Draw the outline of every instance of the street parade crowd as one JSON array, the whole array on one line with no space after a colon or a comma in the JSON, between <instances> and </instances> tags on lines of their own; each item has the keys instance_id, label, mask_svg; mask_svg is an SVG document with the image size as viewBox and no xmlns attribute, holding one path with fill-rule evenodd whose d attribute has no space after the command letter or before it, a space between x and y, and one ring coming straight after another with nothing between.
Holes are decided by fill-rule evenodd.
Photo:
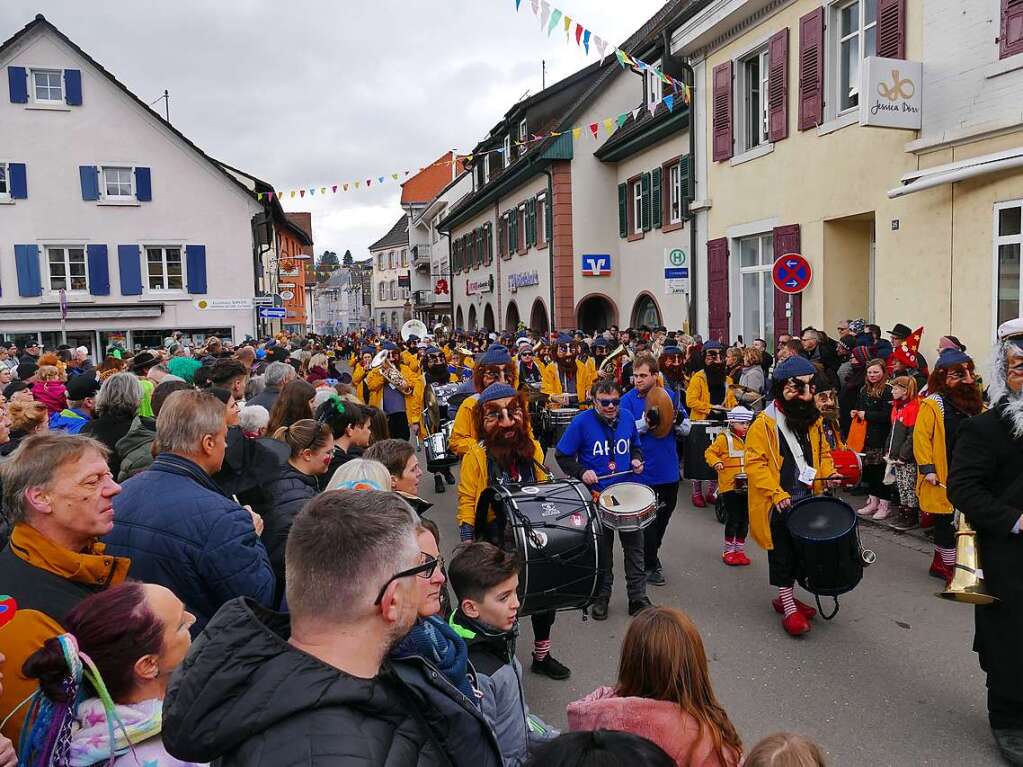
<instances>
[{"instance_id":1,"label":"street parade crowd","mask_svg":"<svg viewBox=\"0 0 1023 767\"><path fill-rule=\"evenodd\" d=\"M787 636L802 637L859 582L875 555L860 544L857 524L866 519L902 532L921 527L934 541L929 569L950 599L977 604L975 648L987 679L989 724L1006 763L1023 765L1023 486L1023 318L1000 326L992 368L982 381L971 351L952 335L923 346L924 328L882 328L853 318L835 327L730 345L657 327L559 333L462 331L410 321L399 331L251 339L235 346L213 337L200 347L178 332L156 349L108 348L94 361L86 348L0 347L0 476L3 506L0 559L0 765L174 765L606 765L800 767L826 764L820 747L795 733L779 733L746 745L715 694L699 629L683 610L653 604L653 588L666 583L664 539L681 492L724 524L707 557L724 569L748 566L747 537L767 552L771 603ZM520 618L533 624L528 671L557 681L570 678L569 657L559 652L557 612L584 609L597 622L610 614L616 537L623 560L630 625L621 645L616 678L567 707L568 732L560 733L527 704L516 647ZM419 489L423 479L452 498L460 541L444 540Z\"/></svg>"}]
</instances>

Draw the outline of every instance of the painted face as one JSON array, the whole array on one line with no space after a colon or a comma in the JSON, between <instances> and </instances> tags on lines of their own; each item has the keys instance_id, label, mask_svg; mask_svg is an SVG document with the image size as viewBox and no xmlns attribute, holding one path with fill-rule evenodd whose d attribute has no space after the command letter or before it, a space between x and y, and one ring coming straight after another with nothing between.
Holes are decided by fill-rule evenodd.
<instances>
[{"instance_id":1,"label":"painted face","mask_svg":"<svg viewBox=\"0 0 1023 767\"><path fill-rule=\"evenodd\" d=\"M304 467L308 468L308 473L314 475L322 475L327 471L333 457L334 443L332 436L327 439L325 444L314 450L304 450L302 454Z\"/></svg>"},{"instance_id":2,"label":"painted face","mask_svg":"<svg viewBox=\"0 0 1023 767\"><path fill-rule=\"evenodd\" d=\"M783 398L788 401L799 399L805 401L809 401L814 400L815 388L812 382L814 376L810 374L786 380L783 390Z\"/></svg>"},{"instance_id":3,"label":"painted face","mask_svg":"<svg viewBox=\"0 0 1023 767\"><path fill-rule=\"evenodd\" d=\"M867 368L866 375L867 381L873 384L876 384L883 380L885 373L884 368L878 365L874 365Z\"/></svg>"}]
</instances>

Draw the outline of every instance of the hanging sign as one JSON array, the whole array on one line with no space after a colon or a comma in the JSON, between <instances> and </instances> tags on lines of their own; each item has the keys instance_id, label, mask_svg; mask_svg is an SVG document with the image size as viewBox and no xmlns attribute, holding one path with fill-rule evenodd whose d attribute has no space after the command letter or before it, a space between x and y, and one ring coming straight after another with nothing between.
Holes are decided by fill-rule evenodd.
<instances>
[{"instance_id":1,"label":"hanging sign","mask_svg":"<svg viewBox=\"0 0 1023 767\"><path fill-rule=\"evenodd\" d=\"M204 298L195 300L193 302L194 307L201 311L209 310L232 311L251 311L254 305L252 298Z\"/></svg>"},{"instance_id":2,"label":"hanging sign","mask_svg":"<svg viewBox=\"0 0 1023 767\"><path fill-rule=\"evenodd\" d=\"M679 248L665 248L664 253L664 291L666 295L690 294L690 267L687 253Z\"/></svg>"},{"instance_id":3,"label":"hanging sign","mask_svg":"<svg viewBox=\"0 0 1023 767\"><path fill-rule=\"evenodd\" d=\"M861 76L859 102L859 125L889 128L919 130L922 126L922 63L870 56L864 59L860 69Z\"/></svg>"}]
</instances>

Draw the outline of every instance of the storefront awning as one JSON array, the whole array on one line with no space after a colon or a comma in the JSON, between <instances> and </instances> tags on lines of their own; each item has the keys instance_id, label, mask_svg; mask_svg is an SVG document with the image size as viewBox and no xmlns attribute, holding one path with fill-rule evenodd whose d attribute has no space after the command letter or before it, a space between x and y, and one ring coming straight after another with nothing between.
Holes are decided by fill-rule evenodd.
<instances>
[{"instance_id":1,"label":"storefront awning","mask_svg":"<svg viewBox=\"0 0 1023 767\"><path fill-rule=\"evenodd\" d=\"M77 305L72 303L69 308L68 320L100 320L158 318L163 315L164 307L162 303L139 305ZM16 321L37 320L60 321L60 310L58 305L46 305L44 306L16 307L0 307L0 321Z\"/></svg>"},{"instance_id":2,"label":"storefront awning","mask_svg":"<svg viewBox=\"0 0 1023 767\"><path fill-rule=\"evenodd\" d=\"M1023 147L1004 151L904 174L901 179L903 185L888 191L887 196L892 199L946 184L954 183L978 176L1023 167Z\"/></svg>"}]
</instances>

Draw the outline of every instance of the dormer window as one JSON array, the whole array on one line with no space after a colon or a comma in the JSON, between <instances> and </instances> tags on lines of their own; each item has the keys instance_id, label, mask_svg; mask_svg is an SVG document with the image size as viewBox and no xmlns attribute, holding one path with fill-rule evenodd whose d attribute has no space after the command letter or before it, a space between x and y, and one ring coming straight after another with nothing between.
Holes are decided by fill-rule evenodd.
<instances>
[{"instance_id":1,"label":"dormer window","mask_svg":"<svg viewBox=\"0 0 1023 767\"><path fill-rule=\"evenodd\" d=\"M528 146L526 142L528 137L527 127L527 123L526 119L522 119L519 124L518 129L518 141L520 142L519 151L519 156L523 155L527 150Z\"/></svg>"},{"instance_id":2,"label":"dormer window","mask_svg":"<svg viewBox=\"0 0 1023 767\"><path fill-rule=\"evenodd\" d=\"M649 69L645 70L646 80L646 103L648 107L654 106L661 103L663 96L662 81L659 74L660 66L660 62L658 62Z\"/></svg>"},{"instance_id":3,"label":"dormer window","mask_svg":"<svg viewBox=\"0 0 1023 767\"><path fill-rule=\"evenodd\" d=\"M510 165L513 159L511 148L511 136L507 134L504 138L503 147L504 161L506 166Z\"/></svg>"}]
</instances>

